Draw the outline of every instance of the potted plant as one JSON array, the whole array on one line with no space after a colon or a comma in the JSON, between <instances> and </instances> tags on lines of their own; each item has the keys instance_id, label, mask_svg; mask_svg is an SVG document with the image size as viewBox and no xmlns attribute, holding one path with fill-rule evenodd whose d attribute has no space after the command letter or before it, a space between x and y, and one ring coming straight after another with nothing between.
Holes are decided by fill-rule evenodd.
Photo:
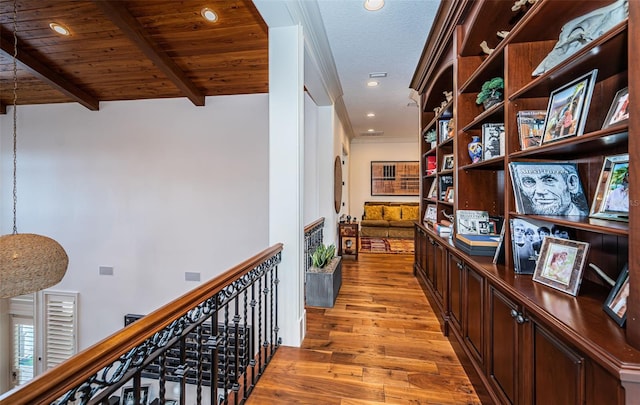
<instances>
[{"instance_id":1,"label":"potted plant","mask_svg":"<svg viewBox=\"0 0 640 405\"><path fill-rule=\"evenodd\" d=\"M483 83L481 90L478 95L476 101L478 105L482 104L485 109L487 109L501 101L503 97L504 81L502 77L495 77L490 80Z\"/></svg>"},{"instance_id":2,"label":"potted plant","mask_svg":"<svg viewBox=\"0 0 640 405\"><path fill-rule=\"evenodd\" d=\"M336 248L334 244L327 246L321 243L311 255L312 266L307 270L305 292L306 290L306 304L311 306L328 307L333 307L341 285L341 281L342 269L340 256L335 256Z\"/></svg>"},{"instance_id":3,"label":"potted plant","mask_svg":"<svg viewBox=\"0 0 640 405\"><path fill-rule=\"evenodd\" d=\"M321 243L311 255L312 262L312 266L321 269L328 265L335 255L336 248L334 244L327 246Z\"/></svg>"}]
</instances>

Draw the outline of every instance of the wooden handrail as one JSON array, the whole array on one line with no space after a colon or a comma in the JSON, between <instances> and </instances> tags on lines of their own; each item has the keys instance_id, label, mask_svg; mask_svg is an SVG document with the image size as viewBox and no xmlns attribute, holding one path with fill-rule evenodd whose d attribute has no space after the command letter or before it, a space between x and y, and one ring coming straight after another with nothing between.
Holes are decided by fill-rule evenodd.
<instances>
[{"instance_id":1,"label":"wooden handrail","mask_svg":"<svg viewBox=\"0 0 640 405\"><path fill-rule=\"evenodd\" d=\"M50 404L68 391L81 384L96 373L119 359L123 354L140 345L151 336L160 331L192 308L221 291L235 280L243 276L262 263L281 252L284 244L278 243L237 265L226 272L158 309L101 341L79 353L55 368L51 369L24 385L18 387L0 396L0 405L21 405Z\"/></svg>"},{"instance_id":2,"label":"wooden handrail","mask_svg":"<svg viewBox=\"0 0 640 405\"><path fill-rule=\"evenodd\" d=\"M313 222L309 224L304 227L304 234L305 234L309 233L312 229L322 224L325 220L325 218L324 217L320 217L320 218Z\"/></svg>"}]
</instances>

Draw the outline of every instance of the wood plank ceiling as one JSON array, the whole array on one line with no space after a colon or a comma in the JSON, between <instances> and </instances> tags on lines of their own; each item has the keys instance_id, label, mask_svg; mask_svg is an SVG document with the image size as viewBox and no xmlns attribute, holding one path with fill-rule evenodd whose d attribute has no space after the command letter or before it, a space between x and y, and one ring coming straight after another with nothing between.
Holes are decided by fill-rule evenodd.
<instances>
[{"instance_id":1,"label":"wood plank ceiling","mask_svg":"<svg viewBox=\"0 0 640 405\"><path fill-rule=\"evenodd\" d=\"M94 0L16 0L18 21L18 105L77 102L92 110L98 109L101 101L188 97L194 105L203 105L205 96L260 93L268 93L268 28L250 0L120 0L114 1ZM0 112L6 111L6 105L13 105L13 0L0 0ZM214 24L203 19L200 12L204 6L217 12L220 18ZM55 33L48 25L53 22L66 26L72 34L66 37Z\"/></svg>"}]
</instances>

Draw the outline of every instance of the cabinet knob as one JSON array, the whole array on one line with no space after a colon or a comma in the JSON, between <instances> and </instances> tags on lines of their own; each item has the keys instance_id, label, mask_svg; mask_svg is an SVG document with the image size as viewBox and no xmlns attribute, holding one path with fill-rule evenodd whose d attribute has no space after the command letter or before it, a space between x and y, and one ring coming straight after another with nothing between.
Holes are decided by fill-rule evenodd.
<instances>
[{"instance_id":1,"label":"cabinet knob","mask_svg":"<svg viewBox=\"0 0 640 405\"><path fill-rule=\"evenodd\" d=\"M522 315L523 314L518 314L515 319L518 324L522 324L528 321L529 320Z\"/></svg>"},{"instance_id":2,"label":"cabinet knob","mask_svg":"<svg viewBox=\"0 0 640 405\"><path fill-rule=\"evenodd\" d=\"M457 267L462 270L463 269L463 265L462 262L457 262Z\"/></svg>"},{"instance_id":3,"label":"cabinet knob","mask_svg":"<svg viewBox=\"0 0 640 405\"><path fill-rule=\"evenodd\" d=\"M521 313L514 309L513 308L510 312L511 317L515 319L518 324L522 324L528 321L528 319Z\"/></svg>"}]
</instances>

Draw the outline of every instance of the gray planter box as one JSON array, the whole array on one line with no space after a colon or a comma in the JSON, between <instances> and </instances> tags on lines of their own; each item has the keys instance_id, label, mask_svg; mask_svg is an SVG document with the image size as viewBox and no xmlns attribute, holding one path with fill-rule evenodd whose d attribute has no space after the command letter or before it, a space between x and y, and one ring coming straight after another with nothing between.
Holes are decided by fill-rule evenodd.
<instances>
[{"instance_id":1,"label":"gray planter box","mask_svg":"<svg viewBox=\"0 0 640 405\"><path fill-rule=\"evenodd\" d=\"M342 266L341 257L337 255L329 264L323 268L310 267L306 274L306 304L310 306L325 307L333 307L341 286L342 276Z\"/></svg>"}]
</instances>

